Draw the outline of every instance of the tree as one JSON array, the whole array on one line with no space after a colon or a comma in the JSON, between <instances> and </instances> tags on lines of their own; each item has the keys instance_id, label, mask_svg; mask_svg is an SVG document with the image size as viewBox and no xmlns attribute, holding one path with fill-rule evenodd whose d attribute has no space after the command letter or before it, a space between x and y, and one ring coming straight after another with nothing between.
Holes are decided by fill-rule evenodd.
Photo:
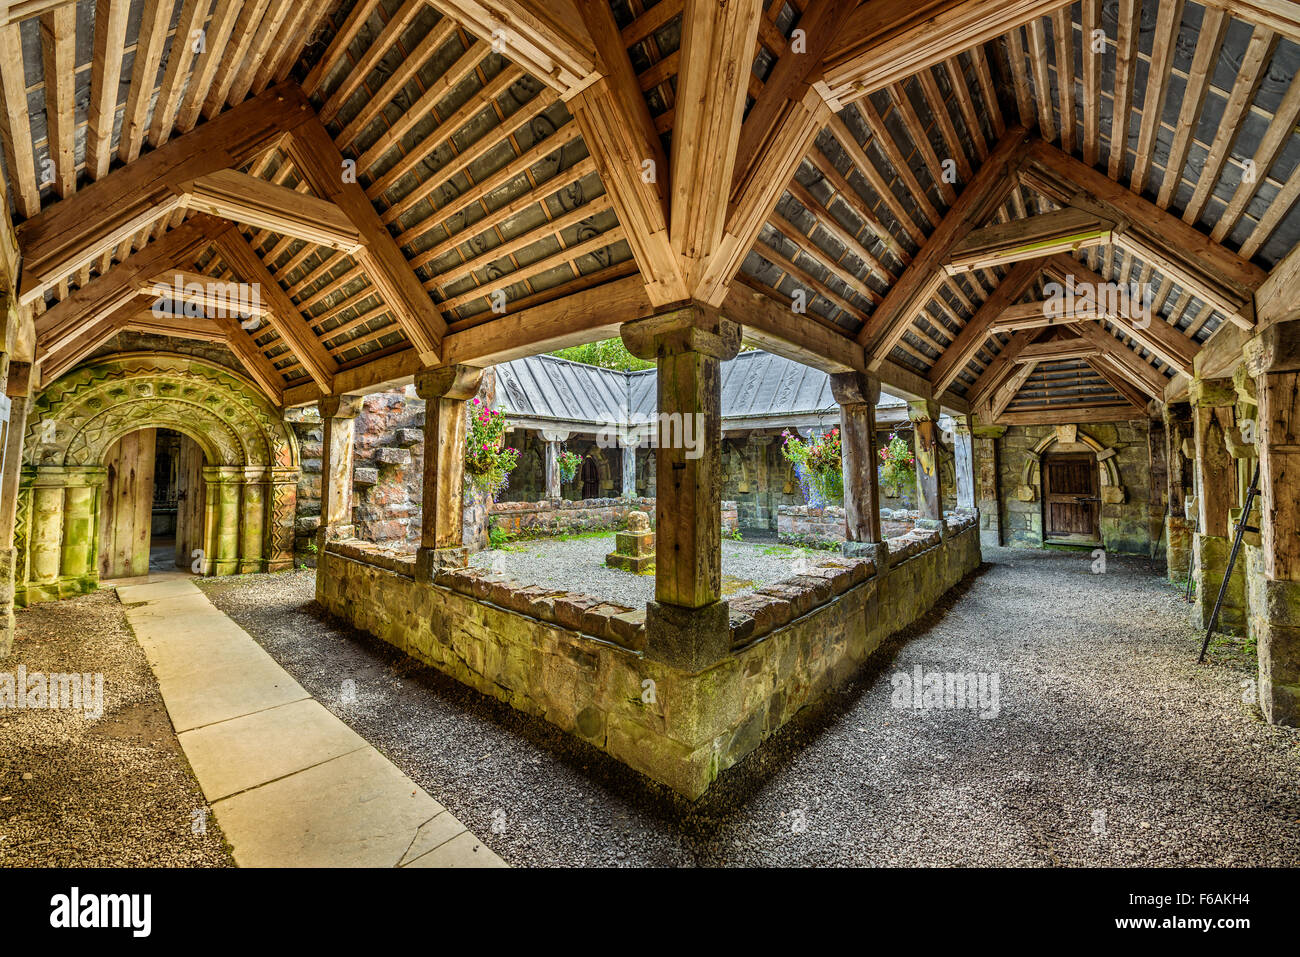
<instances>
[{"instance_id":1,"label":"tree","mask_svg":"<svg viewBox=\"0 0 1300 957\"><path fill-rule=\"evenodd\" d=\"M570 347L554 351L552 355L572 361L619 371L634 371L655 368L655 362L639 359L628 352L621 339L614 338Z\"/></svg>"}]
</instances>

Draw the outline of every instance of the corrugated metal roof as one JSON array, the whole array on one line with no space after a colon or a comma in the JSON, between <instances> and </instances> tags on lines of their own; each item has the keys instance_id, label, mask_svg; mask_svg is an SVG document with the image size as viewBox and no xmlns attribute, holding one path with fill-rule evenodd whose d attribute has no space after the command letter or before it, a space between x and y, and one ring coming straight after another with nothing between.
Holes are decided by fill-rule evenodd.
<instances>
[{"instance_id":1,"label":"corrugated metal roof","mask_svg":"<svg viewBox=\"0 0 1300 957\"><path fill-rule=\"evenodd\" d=\"M611 424L653 416L656 410L656 373L652 370L627 372L605 369L546 355L536 355L497 365L498 399L505 409L519 417ZM827 373L774 354L756 350L742 353L721 365L722 414L724 419L791 416L834 412L837 408ZM903 406L903 400L882 394L878 408Z\"/></svg>"}]
</instances>

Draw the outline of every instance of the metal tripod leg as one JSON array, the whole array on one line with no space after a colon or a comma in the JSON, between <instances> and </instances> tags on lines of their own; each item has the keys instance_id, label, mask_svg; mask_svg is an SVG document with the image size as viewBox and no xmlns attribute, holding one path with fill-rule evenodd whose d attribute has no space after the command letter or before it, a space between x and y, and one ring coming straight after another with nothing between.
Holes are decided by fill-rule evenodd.
<instances>
[{"instance_id":1,"label":"metal tripod leg","mask_svg":"<svg viewBox=\"0 0 1300 957\"><path fill-rule=\"evenodd\" d=\"M1236 525L1236 531L1223 578L1201 648L1198 662L1204 662L1209 643L1217 624L1222 605L1245 533L1249 530L1253 530L1248 524L1256 496L1259 476L1259 466L1258 461L1243 506L1241 518Z\"/></svg>"}]
</instances>

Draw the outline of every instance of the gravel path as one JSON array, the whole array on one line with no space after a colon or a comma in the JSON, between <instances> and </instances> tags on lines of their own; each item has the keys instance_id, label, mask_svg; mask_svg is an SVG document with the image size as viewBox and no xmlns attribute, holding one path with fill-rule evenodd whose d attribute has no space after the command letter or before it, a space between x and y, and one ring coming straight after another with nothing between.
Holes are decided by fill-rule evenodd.
<instances>
[{"instance_id":1,"label":"gravel path","mask_svg":"<svg viewBox=\"0 0 1300 957\"><path fill-rule=\"evenodd\" d=\"M487 549L471 556L471 565L496 569L524 584L570 589L637 608L654 597L654 573L638 574L608 567L604 559L615 547L615 534L607 534L575 536L566 540L542 539L524 541L499 549ZM765 542L759 543L722 539L723 592L726 597L739 596L797 573L799 562L814 563L837 553Z\"/></svg>"},{"instance_id":2,"label":"gravel path","mask_svg":"<svg viewBox=\"0 0 1300 957\"><path fill-rule=\"evenodd\" d=\"M205 813L206 802L180 748L145 656L127 625L114 591L105 590L82 597L36 605L17 613L17 637L12 655L0 661L0 672L17 677L19 666L25 666L28 680L52 673L103 674L103 714L96 718L83 700L82 710L0 710L0 867L232 866L216 819Z\"/></svg>"},{"instance_id":3,"label":"gravel path","mask_svg":"<svg viewBox=\"0 0 1300 957\"><path fill-rule=\"evenodd\" d=\"M989 565L903 639L890 644L851 688L801 715L692 805L579 741L422 667L382 644L322 619L312 607L312 572L208 582L211 598L255 636L309 691L346 720L514 865L552 865L1297 865L1300 861L1300 733L1263 724L1254 706L1243 701L1248 658L1219 647L1211 667L1194 664L1197 635L1187 623L1187 606L1140 561L1110 558L1107 575L1092 575L1089 554L996 549L985 554ZM920 664L930 670L996 672L1000 680L999 714L986 720L969 710L900 711L891 706L891 676ZM357 704L339 707L340 684L356 681Z\"/></svg>"}]
</instances>

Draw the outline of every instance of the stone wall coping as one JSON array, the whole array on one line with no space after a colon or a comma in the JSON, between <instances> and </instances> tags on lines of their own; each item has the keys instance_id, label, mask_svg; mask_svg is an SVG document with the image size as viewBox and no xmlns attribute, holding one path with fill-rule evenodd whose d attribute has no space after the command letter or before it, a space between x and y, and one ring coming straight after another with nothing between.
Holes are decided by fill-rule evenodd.
<instances>
[{"instance_id":1,"label":"stone wall coping","mask_svg":"<svg viewBox=\"0 0 1300 957\"><path fill-rule=\"evenodd\" d=\"M493 502L490 507L490 514L514 512L541 512L562 510L583 510L607 508L627 508L653 511L656 501L654 497L642 497L630 498L613 497L576 500L542 500L534 502L521 501ZM735 511L739 505L733 501L723 501L720 508L724 511Z\"/></svg>"}]
</instances>

